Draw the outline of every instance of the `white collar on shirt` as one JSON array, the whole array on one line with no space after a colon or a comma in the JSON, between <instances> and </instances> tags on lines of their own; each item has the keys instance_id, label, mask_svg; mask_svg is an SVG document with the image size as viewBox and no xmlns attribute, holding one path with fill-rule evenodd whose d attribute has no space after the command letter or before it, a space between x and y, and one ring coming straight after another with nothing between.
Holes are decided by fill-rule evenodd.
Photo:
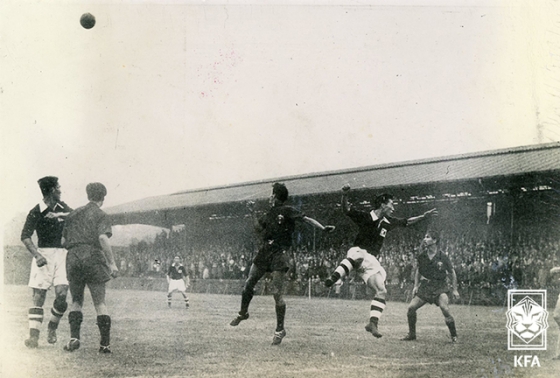
<instances>
[{"instance_id":1,"label":"white collar on shirt","mask_svg":"<svg viewBox=\"0 0 560 378\"><path fill-rule=\"evenodd\" d=\"M40 201L39 203L40 211L41 213L47 209L48 209L48 205L45 204L44 201ZM62 205L60 205L57 201L57 203L54 207L55 212L56 210L56 208L59 207L63 208Z\"/></svg>"},{"instance_id":2,"label":"white collar on shirt","mask_svg":"<svg viewBox=\"0 0 560 378\"><path fill-rule=\"evenodd\" d=\"M374 222L378 220L379 218L373 209L370 213L370 215L372 219ZM385 222L390 224L390 222L385 216L383 219Z\"/></svg>"}]
</instances>

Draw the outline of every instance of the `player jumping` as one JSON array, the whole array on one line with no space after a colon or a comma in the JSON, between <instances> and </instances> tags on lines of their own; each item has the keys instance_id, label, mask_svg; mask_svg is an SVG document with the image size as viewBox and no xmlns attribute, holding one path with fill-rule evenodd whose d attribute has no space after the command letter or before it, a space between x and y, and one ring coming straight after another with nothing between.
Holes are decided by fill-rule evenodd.
<instances>
[{"instance_id":1,"label":"player jumping","mask_svg":"<svg viewBox=\"0 0 560 378\"><path fill-rule=\"evenodd\" d=\"M230 326L237 326L240 322L249 318L248 308L254 294L254 289L259 280L268 272L272 272L271 289L275 302L277 325L271 345L279 345L286 334L284 327L284 322L286 307L283 297L283 288L286 274L289 269L289 256L287 252L292 244L292 235L295 229L295 221L302 221L322 230L329 232L334 231L334 226L324 226L317 221L306 216L301 212L293 207L284 205L288 198L288 190L284 184L274 183L270 200L271 208L260 218L256 217L252 207L253 203L249 203L249 209L253 216L255 228L262 238L262 245L252 263L241 297L241 309L238 316L230 322Z\"/></svg>"},{"instance_id":2,"label":"player jumping","mask_svg":"<svg viewBox=\"0 0 560 378\"><path fill-rule=\"evenodd\" d=\"M394 211L393 195L385 194L379 195L374 199L372 212L359 211L352 208L348 200L348 194L350 187L347 183L342 189L342 208L344 213L358 226L359 230L352 247L348 251L346 257L335 270L331 277L325 281L325 286L330 287L339 279L344 277L354 270L373 291L374 295L370 309L370 319L365 329L378 339L383 336L378 330L378 323L386 304L387 291L385 287L386 273L378 260L387 232L397 227L405 227L437 215L437 209L432 209L419 216L403 219L391 217Z\"/></svg>"}]
</instances>

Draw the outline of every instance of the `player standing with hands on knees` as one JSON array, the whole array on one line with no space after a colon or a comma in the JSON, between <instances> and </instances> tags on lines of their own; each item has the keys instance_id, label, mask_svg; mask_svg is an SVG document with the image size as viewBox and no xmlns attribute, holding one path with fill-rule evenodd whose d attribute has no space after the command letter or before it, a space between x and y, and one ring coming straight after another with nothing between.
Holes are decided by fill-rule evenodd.
<instances>
[{"instance_id":1,"label":"player standing with hands on knees","mask_svg":"<svg viewBox=\"0 0 560 378\"><path fill-rule=\"evenodd\" d=\"M407 314L409 329L409 333L401 340L406 341L416 340L416 332L417 310L427 303L434 304L439 306L445 319L445 322L450 332L452 342L457 343L457 334L454 319L449 310L449 299L447 295L448 290L447 277L450 276L453 290L452 293L454 299L459 299L459 294L457 290L457 276L449 258L440 250L438 249L439 235L436 231L432 230L427 232L422 242L420 253L417 257L417 267L415 271L415 279L413 291L413 298L408 308Z\"/></svg>"},{"instance_id":2,"label":"player standing with hands on knees","mask_svg":"<svg viewBox=\"0 0 560 378\"><path fill-rule=\"evenodd\" d=\"M61 192L57 177L47 176L37 180L44 199L28 213L21 235L21 240L33 257L29 282L28 286L33 289L33 307L29 309L28 314L30 337L25 340L25 345L30 348L37 348L41 325L43 321L44 313L43 307L48 289L53 285L55 290L55 299L51 311L52 315L48 325L48 334L47 339L48 343L53 344L57 341L56 333L60 320L67 308L66 298L68 289L68 283L66 275L66 250L62 248L62 234L65 218L72 209L61 200ZM37 232L38 249L33 242L32 235Z\"/></svg>"},{"instance_id":3,"label":"player standing with hands on knees","mask_svg":"<svg viewBox=\"0 0 560 378\"><path fill-rule=\"evenodd\" d=\"M275 302L277 325L271 345L279 345L286 334L284 327L284 321L286 310L286 304L283 298L283 291L286 274L289 269L289 255L287 251L292 247L292 235L295 229L295 221L302 221L324 231L330 232L334 230L335 226L324 226L317 221L306 216L300 211L293 207L284 204L288 198L288 190L284 184L274 183L270 200L271 208L261 217L257 217L253 209L254 202L248 203L248 207L253 216L254 226L262 239L262 243L253 262L241 296L241 309L238 316L229 324L236 327L240 322L249 318L248 308L254 294L254 289L259 280L268 272L272 272L272 280L270 286Z\"/></svg>"},{"instance_id":4,"label":"player standing with hands on knees","mask_svg":"<svg viewBox=\"0 0 560 378\"><path fill-rule=\"evenodd\" d=\"M88 286L97 315L97 323L101 336L99 353L111 353L110 344L110 338L111 320L105 302L105 286L107 281L117 276L118 271L110 244L109 239L112 235L111 223L107 214L99 208L103 205L107 191L104 185L100 183L91 183L86 186L87 197L90 202L86 205L75 210L68 215L63 232L63 236L68 253L67 258L67 273L72 300L71 308L68 316L70 325L71 339L63 349L67 351L74 351L80 347L80 331L83 318L82 311L85 287Z\"/></svg>"},{"instance_id":5,"label":"player standing with hands on knees","mask_svg":"<svg viewBox=\"0 0 560 378\"><path fill-rule=\"evenodd\" d=\"M342 189L342 208L344 213L358 226L359 230L352 247L348 251L346 256L325 283L326 287L331 287L334 283L348 275L352 270L356 270L356 275L361 277L366 284L373 290L374 294L370 309L370 319L365 329L378 339L383 336L378 330L378 323L382 313L385 308L387 291L385 286L386 272L378 260L387 232L398 227L405 227L438 215L437 209L432 209L419 216L403 219L391 217L394 211L393 195L387 194L382 194L376 197L373 202L373 210L369 212L354 210L347 198L351 188L347 183Z\"/></svg>"}]
</instances>

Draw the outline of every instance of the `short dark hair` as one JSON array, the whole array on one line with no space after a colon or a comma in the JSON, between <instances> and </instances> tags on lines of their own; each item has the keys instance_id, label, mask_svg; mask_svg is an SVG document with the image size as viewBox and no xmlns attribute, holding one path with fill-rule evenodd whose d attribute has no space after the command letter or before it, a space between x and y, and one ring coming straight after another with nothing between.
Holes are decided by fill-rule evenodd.
<instances>
[{"instance_id":1,"label":"short dark hair","mask_svg":"<svg viewBox=\"0 0 560 378\"><path fill-rule=\"evenodd\" d=\"M439 242L440 238L440 232L438 230L434 229L428 229L426 232L426 234L429 234L431 238Z\"/></svg>"},{"instance_id":2,"label":"short dark hair","mask_svg":"<svg viewBox=\"0 0 560 378\"><path fill-rule=\"evenodd\" d=\"M393 195L385 193L380 195L379 195L374 199L373 206L374 210L376 210L380 208L382 204L385 204L394 199Z\"/></svg>"},{"instance_id":3,"label":"short dark hair","mask_svg":"<svg viewBox=\"0 0 560 378\"><path fill-rule=\"evenodd\" d=\"M54 176L46 176L38 180L38 183L42 192L43 196L50 194L53 188L57 188L58 184L58 178Z\"/></svg>"},{"instance_id":4,"label":"short dark hair","mask_svg":"<svg viewBox=\"0 0 560 378\"><path fill-rule=\"evenodd\" d=\"M86 191L88 199L88 200L97 202L102 201L103 201L107 193L107 189L106 188L102 183L96 182L95 183L91 183L86 186Z\"/></svg>"},{"instance_id":5,"label":"short dark hair","mask_svg":"<svg viewBox=\"0 0 560 378\"><path fill-rule=\"evenodd\" d=\"M289 192L288 191L287 187L282 183L274 183L273 186L273 194L279 201L284 202L288 199Z\"/></svg>"}]
</instances>

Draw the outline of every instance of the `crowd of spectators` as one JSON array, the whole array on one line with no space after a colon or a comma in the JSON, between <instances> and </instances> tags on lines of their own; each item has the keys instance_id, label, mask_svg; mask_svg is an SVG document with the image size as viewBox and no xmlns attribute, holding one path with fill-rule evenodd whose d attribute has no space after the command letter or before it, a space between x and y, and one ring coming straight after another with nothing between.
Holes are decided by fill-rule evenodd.
<instances>
[{"instance_id":1,"label":"crowd of spectators","mask_svg":"<svg viewBox=\"0 0 560 378\"><path fill-rule=\"evenodd\" d=\"M464 289L521 288L531 289L542 288L555 284L548 275L550 268L560 265L560 233L541 228L520 227L512 238L512 233L480 225L460 234L454 230L442 231L440 247L450 258L455 268L460 287ZM141 241L131 244L129 248L118 253L121 274L128 276L139 276L164 277L175 255L181 257L191 279L240 280L246 278L256 246L256 241L249 238L217 237L193 245L189 243L184 229L163 231L152 241ZM315 248L309 243L295 246L292 251L292 268L290 275L292 281L305 287L311 281L315 295L321 295L323 289L321 283L332 271L346 254L350 239L346 236L329 247L322 246ZM389 286L407 287L413 280L415 259L422 237L422 231L405 229L391 235L386 242L381 257L381 262L387 272L387 282Z\"/></svg>"}]
</instances>

